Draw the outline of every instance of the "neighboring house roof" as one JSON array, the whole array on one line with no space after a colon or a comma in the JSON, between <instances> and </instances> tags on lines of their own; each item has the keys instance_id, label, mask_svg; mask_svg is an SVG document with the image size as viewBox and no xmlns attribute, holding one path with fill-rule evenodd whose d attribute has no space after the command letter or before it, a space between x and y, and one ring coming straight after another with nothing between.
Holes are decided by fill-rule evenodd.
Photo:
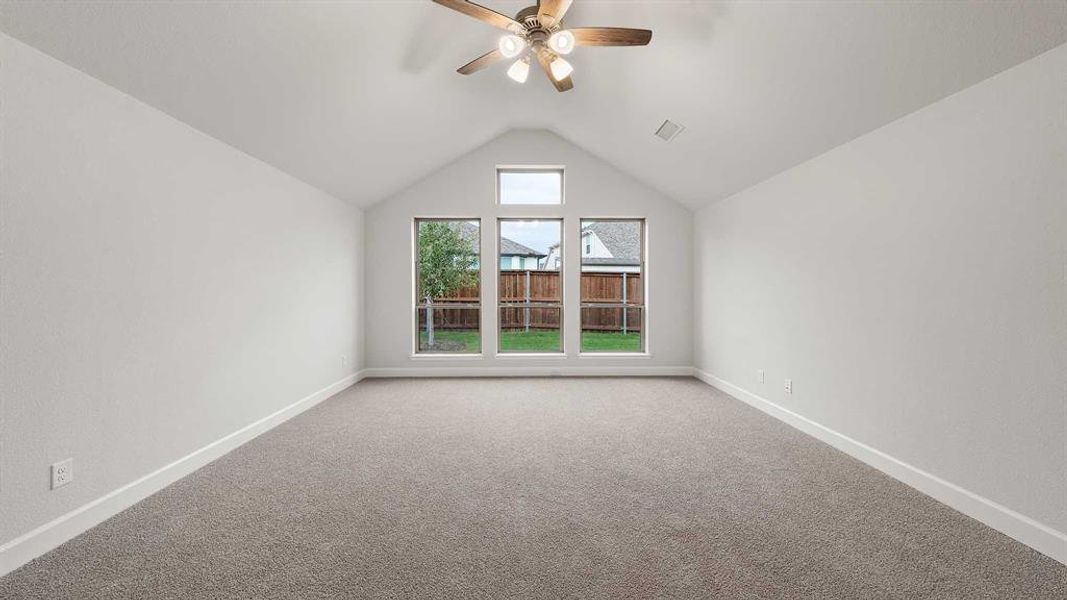
<instances>
[{"instance_id":1,"label":"neighboring house roof","mask_svg":"<svg viewBox=\"0 0 1067 600\"><path fill-rule=\"evenodd\" d=\"M639 265L639 261L635 259L630 259L624 258L620 259L616 258L608 258L582 257L582 265L598 265L621 266L634 266Z\"/></svg>"},{"instance_id":2,"label":"neighboring house roof","mask_svg":"<svg viewBox=\"0 0 1067 600\"><path fill-rule=\"evenodd\" d=\"M477 246L480 241L478 227L469 222L463 221L453 221L448 223L450 227L458 231L462 237L476 246Z\"/></svg>"},{"instance_id":3,"label":"neighboring house roof","mask_svg":"<svg viewBox=\"0 0 1067 600\"><path fill-rule=\"evenodd\" d=\"M639 265L641 253L640 227L635 227L634 222L604 221L598 221L590 224L582 229L582 234L592 231L613 256L609 257L582 257L582 265ZM558 244L552 246L550 250L556 249Z\"/></svg>"},{"instance_id":4,"label":"neighboring house roof","mask_svg":"<svg viewBox=\"0 0 1067 600\"><path fill-rule=\"evenodd\" d=\"M507 238L500 238L500 256L532 256L541 258L547 256L547 254L539 252L526 246L513 241Z\"/></svg>"},{"instance_id":5,"label":"neighboring house roof","mask_svg":"<svg viewBox=\"0 0 1067 600\"><path fill-rule=\"evenodd\" d=\"M500 240L500 256L528 256L542 258L547 255L521 244L507 238L502 237ZM478 227L469 222L463 221L459 222L452 222L452 226L458 229L460 233L464 238L476 243L478 239Z\"/></svg>"},{"instance_id":6,"label":"neighboring house roof","mask_svg":"<svg viewBox=\"0 0 1067 600\"><path fill-rule=\"evenodd\" d=\"M628 264L635 265L640 263L641 248L640 229L633 221L625 222L602 221L590 224L582 230L583 234L588 231L593 232L613 256L609 259L617 262L600 264ZM590 260L605 260L603 259L586 259L582 262Z\"/></svg>"}]
</instances>

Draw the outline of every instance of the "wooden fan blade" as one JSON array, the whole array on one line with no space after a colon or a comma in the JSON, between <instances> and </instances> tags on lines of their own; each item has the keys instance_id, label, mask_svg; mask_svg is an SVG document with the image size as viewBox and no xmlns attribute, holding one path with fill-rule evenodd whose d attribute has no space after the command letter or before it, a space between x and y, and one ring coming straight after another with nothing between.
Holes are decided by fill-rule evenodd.
<instances>
[{"instance_id":1,"label":"wooden fan blade","mask_svg":"<svg viewBox=\"0 0 1067 600\"><path fill-rule=\"evenodd\" d=\"M539 0L538 5L538 19L542 26L549 28L559 24L574 0Z\"/></svg>"},{"instance_id":2,"label":"wooden fan blade","mask_svg":"<svg viewBox=\"0 0 1067 600\"><path fill-rule=\"evenodd\" d=\"M579 46L641 46L646 45L651 41L652 31L643 29L603 27L592 27L590 28L574 28L569 30L575 35L575 44Z\"/></svg>"},{"instance_id":3,"label":"wooden fan blade","mask_svg":"<svg viewBox=\"0 0 1067 600\"><path fill-rule=\"evenodd\" d=\"M468 75L483 69L504 59L504 56L499 49L495 49L458 68L457 72L461 74Z\"/></svg>"},{"instance_id":4,"label":"wooden fan blade","mask_svg":"<svg viewBox=\"0 0 1067 600\"><path fill-rule=\"evenodd\" d=\"M491 25L517 34L521 34L525 32L524 26L513 19L502 14L469 1L465 0L433 0L434 2L451 9L487 23Z\"/></svg>"},{"instance_id":5,"label":"wooden fan blade","mask_svg":"<svg viewBox=\"0 0 1067 600\"><path fill-rule=\"evenodd\" d=\"M558 81L552 75L550 65L553 57L550 52L545 51L537 53L537 57L546 75L556 88L558 92L564 92L573 88L573 83L570 76Z\"/></svg>"}]
</instances>

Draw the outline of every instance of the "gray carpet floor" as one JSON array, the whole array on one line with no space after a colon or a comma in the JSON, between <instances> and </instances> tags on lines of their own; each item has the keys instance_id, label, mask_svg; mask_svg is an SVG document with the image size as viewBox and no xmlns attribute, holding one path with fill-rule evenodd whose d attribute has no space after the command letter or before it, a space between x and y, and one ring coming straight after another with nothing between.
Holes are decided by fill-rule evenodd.
<instances>
[{"instance_id":1,"label":"gray carpet floor","mask_svg":"<svg viewBox=\"0 0 1067 600\"><path fill-rule=\"evenodd\" d=\"M0 580L0 598L19 598L765 598L1067 598L1066 567L695 380L686 378L367 380L256 439Z\"/></svg>"}]
</instances>

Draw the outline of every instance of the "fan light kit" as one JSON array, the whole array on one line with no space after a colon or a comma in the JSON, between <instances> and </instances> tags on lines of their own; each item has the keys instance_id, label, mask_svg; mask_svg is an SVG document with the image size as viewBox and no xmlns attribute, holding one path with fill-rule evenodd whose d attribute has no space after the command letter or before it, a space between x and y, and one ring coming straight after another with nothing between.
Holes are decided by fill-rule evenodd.
<instances>
[{"instance_id":1,"label":"fan light kit","mask_svg":"<svg viewBox=\"0 0 1067 600\"><path fill-rule=\"evenodd\" d=\"M570 30L562 30L554 33L549 37L548 44L551 50L555 51L556 53L565 55L570 53L574 49L575 41L575 36Z\"/></svg>"},{"instance_id":2,"label":"fan light kit","mask_svg":"<svg viewBox=\"0 0 1067 600\"><path fill-rule=\"evenodd\" d=\"M524 39L514 35L505 35L499 39L499 49L502 55L506 58L513 58L522 52L526 47L526 43Z\"/></svg>"},{"instance_id":3,"label":"fan light kit","mask_svg":"<svg viewBox=\"0 0 1067 600\"><path fill-rule=\"evenodd\" d=\"M562 92L573 88L571 76L575 68L563 56L571 53L576 46L644 46L650 42L652 31L643 29L600 27L564 29L561 21L574 0L539 0L537 5L524 8L513 18L466 0L434 0L434 2L509 32L499 39L497 48L475 59L457 70L460 74L468 75L505 59L516 59L507 70L508 77L522 84L528 79L531 56L535 57L558 91Z\"/></svg>"},{"instance_id":4,"label":"fan light kit","mask_svg":"<svg viewBox=\"0 0 1067 600\"><path fill-rule=\"evenodd\" d=\"M573 71L573 66L561 57L556 57L550 64L550 71L553 78L558 81L568 77Z\"/></svg>"},{"instance_id":5,"label":"fan light kit","mask_svg":"<svg viewBox=\"0 0 1067 600\"><path fill-rule=\"evenodd\" d=\"M510 78L519 83L525 83L529 74L529 57L524 57L512 64L512 66L508 69L507 74Z\"/></svg>"}]
</instances>

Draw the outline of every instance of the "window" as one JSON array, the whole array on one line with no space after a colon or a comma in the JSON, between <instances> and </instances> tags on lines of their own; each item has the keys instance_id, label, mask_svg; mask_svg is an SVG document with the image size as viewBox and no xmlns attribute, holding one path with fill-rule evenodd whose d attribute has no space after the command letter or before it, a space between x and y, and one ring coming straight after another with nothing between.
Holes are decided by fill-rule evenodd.
<instances>
[{"instance_id":1,"label":"window","mask_svg":"<svg viewBox=\"0 0 1067 600\"><path fill-rule=\"evenodd\" d=\"M498 202L503 205L558 205L563 203L563 169L556 167L550 168L525 167L521 168L497 168L498 192Z\"/></svg>"},{"instance_id":2,"label":"window","mask_svg":"<svg viewBox=\"0 0 1067 600\"><path fill-rule=\"evenodd\" d=\"M434 354L477 354L481 352L480 321L480 222L476 220L415 219L415 228L415 347L417 353Z\"/></svg>"},{"instance_id":3,"label":"window","mask_svg":"<svg viewBox=\"0 0 1067 600\"><path fill-rule=\"evenodd\" d=\"M581 259L581 353L607 352L643 352L645 348L644 268L645 246L644 237L645 223L640 219L581 220L581 233L588 249Z\"/></svg>"},{"instance_id":4,"label":"window","mask_svg":"<svg viewBox=\"0 0 1067 600\"><path fill-rule=\"evenodd\" d=\"M526 259L521 269L506 269L502 259L498 279L499 326L498 347L500 353L559 353L563 351L562 334L562 283L558 260L553 262L546 260L554 252L558 257L562 236L562 219L500 219L498 230L498 250L502 258L509 255Z\"/></svg>"}]
</instances>

